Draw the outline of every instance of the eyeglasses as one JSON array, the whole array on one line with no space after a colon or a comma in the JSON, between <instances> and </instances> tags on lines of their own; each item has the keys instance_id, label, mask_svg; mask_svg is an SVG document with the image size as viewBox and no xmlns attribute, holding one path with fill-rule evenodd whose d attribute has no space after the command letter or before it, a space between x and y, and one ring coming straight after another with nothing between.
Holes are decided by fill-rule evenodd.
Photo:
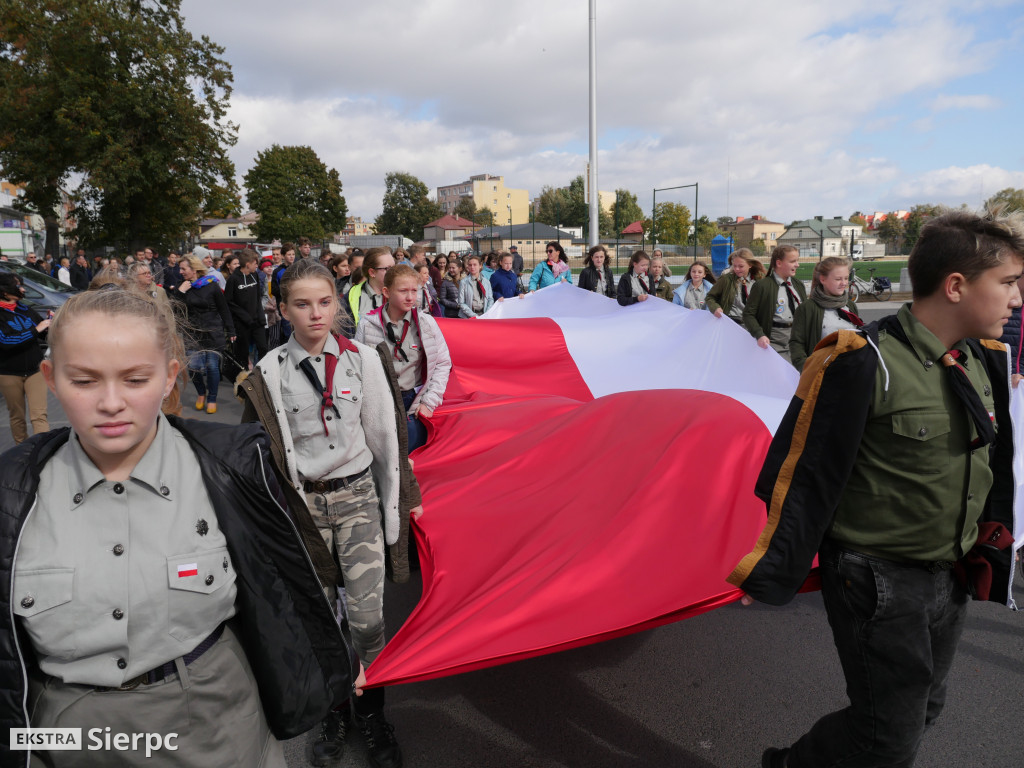
<instances>
[{"instance_id":1,"label":"eyeglasses","mask_svg":"<svg viewBox=\"0 0 1024 768\"><path fill-rule=\"evenodd\" d=\"M549 253L554 253L557 251L554 249L547 249L546 252Z\"/></svg>"}]
</instances>

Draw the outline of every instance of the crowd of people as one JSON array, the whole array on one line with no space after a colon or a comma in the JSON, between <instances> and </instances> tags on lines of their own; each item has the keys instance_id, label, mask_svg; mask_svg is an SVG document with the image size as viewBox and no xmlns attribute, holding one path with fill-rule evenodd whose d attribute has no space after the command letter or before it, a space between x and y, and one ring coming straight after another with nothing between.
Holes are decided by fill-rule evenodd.
<instances>
[{"instance_id":1,"label":"crowd of people","mask_svg":"<svg viewBox=\"0 0 1024 768\"><path fill-rule=\"evenodd\" d=\"M421 246L311 255L311 242L302 238L262 254L248 248L215 256L203 248L163 258L147 247L117 265L77 255L73 264L30 264L80 288L53 317L42 317L24 304L18 277L0 272L0 390L8 406L16 447L1 464L4 562L14 603L0 626L0 642L17 649L22 668L3 675L2 716L16 727L106 726L179 732L197 761L283 766L282 740L319 725L309 743L309 762L322 767L338 760L351 724L362 734L374 766L394 768L404 761L379 688L362 690L362 671L384 648L383 581L410 578L410 523L425 513L410 454L426 442L428 422L443 400L453 361L436 318L476 318L500 302L573 278L565 252L555 241L527 277L518 253L428 255ZM953 585L951 569L973 546L992 479L988 454L1007 403L993 394L1003 348L963 340L998 336L1012 309L1020 337L1020 290L1024 236L1005 223L960 213L929 222L910 261L915 302L836 349L835 333L863 327L849 292L850 264L843 258L827 258L816 264L809 291L796 276L800 254L787 245L773 249L766 269L748 249L737 249L719 277L698 260L675 288L662 255L636 251L617 283L604 246L590 248L577 285L627 307L656 298L743 327L760 346L821 377L826 358L813 353L823 340L843 359L818 393L801 386L798 405L839 391L866 452L825 450L831 423L818 413L779 429L757 487L771 510L768 533L731 579L752 597L784 603L807 576L791 558L773 556L813 512L791 489L772 490L794 452L818 450L862 493L903 489L884 506L911 537L901 541L839 486L828 491L808 463L799 463L796 480L825 508L838 509L835 522L818 525L804 565L821 549L826 604L850 685L851 707L824 720L791 748L765 752L765 767L833 764L839 751L874 750L895 765L911 763L918 741L886 730L879 720L906 691L892 673L911 652L930 658L915 687L915 716L896 719L917 736L939 712L967 592ZM856 606L881 599L872 592L882 571L900 590L944 601L941 633L894 616L882 647L862 631L869 619ZM911 466L924 448L939 451L928 489L888 459L899 415L922 407L913 398L926 398L958 441L925 446L926 426L906 446ZM214 414L225 378L245 405L242 426L182 420L186 373L196 392L194 411ZM903 496L929 498L949 523L941 538L916 511L901 512ZM860 685L846 660L873 654L886 699ZM56 395L72 427L47 432L46 389ZM940 360L951 375L911 387ZM76 765L74 753L51 752L48 765ZM970 471L944 472L950 450ZM149 522L136 523L138 509L162 511ZM872 727L882 734L866 747L857 740ZM57 513L70 505L78 511L73 525ZM774 537L779 517L797 522ZM967 411L954 417L946 411L962 399ZM277 651L283 644L295 657L285 663Z\"/></svg>"}]
</instances>

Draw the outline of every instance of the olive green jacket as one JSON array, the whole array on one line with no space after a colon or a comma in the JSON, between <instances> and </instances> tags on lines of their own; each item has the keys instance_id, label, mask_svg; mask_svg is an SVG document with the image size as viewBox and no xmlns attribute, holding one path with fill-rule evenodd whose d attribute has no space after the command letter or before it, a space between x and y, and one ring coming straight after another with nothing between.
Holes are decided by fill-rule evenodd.
<instances>
[{"instance_id":1,"label":"olive green jacket","mask_svg":"<svg viewBox=\"0 0 1024 768\"><path fill-rule=\"evenodd\" d=\"M778 294L778 285L773 272L769 272L767 276L756 282L750 291L743 315L743 324L755 339L765 336L771 336L775 305ZM806 302L807 296L805 287L802 280L794 278L792 282L794 290L800 298L801 303Z\"/></svg>"},{"instance_id":2,"label":"olive green jacket","mask_svg":"<svg viewBox=\"0 0 1024 768\"><path fill-rule=\"evenodd\" d=\"M794 322L791 333L789 349L792 363L798 371L802 370L805 362L822 338L822 326L824 318L824 310L815 300L808 300L799 306L794 314ZM845 308L853 314L857 314L857 308L855 303L851 298Z\"/></svg>"}]
</instances>

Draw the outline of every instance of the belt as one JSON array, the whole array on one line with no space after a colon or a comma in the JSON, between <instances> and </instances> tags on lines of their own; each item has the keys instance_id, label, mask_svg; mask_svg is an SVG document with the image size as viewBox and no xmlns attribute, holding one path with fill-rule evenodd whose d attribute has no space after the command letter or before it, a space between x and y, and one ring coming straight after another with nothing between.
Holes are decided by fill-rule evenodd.
<instances>
[{"instance_id":1,"label":"belt","mask_svg":"<svg viewBox=\"0 0 1024 768\"><path fill-rule=\"evenodd\" d=\"M176 672L176 666L172 660L156 668L132 678L121 685L116 687L108 687L98 686L94 689L99 692L132 690L142 684L152 684L163 680ZM210 649L220 639L225 625L222 623L192 651L182 657L185 666L189 666Z\"/></svg>"},{"instance_id":2,"label":"belt","mask_svg":"<svg viewBox=\"0 0 1024 768\"><path fill-rule=\"evenodd\" d=\"M312 481L305 481L303 487L305 492L325 493L342 489L348 487L368 473L370 468L368 467L359 472L346 477Z\"/></svg>"},{"instance_id":3,"label":"belt","mask_svg":"<svg viewBox=\"0 0 1024 768\"><path fill-rule=\"evenodd\" d=\"M956 566L956 561L930 561L888 558L864 553L849 549L829 539L823 541L822 550L829 548L850 553L858 556L893 564L903 567L925 570L933 574L952 570Z\"/></svg>"},{"instance_id":4,"label":"belt","mask_svg":"<svg viewBox=\"0 0 1024 768\"><path fill-rule=\"evenodd\" d=\"M786 323L779 322L777 321L773 321L773 327L786 328L790 328L793 324L792 322Z\"/></svg>"}]
</instances>

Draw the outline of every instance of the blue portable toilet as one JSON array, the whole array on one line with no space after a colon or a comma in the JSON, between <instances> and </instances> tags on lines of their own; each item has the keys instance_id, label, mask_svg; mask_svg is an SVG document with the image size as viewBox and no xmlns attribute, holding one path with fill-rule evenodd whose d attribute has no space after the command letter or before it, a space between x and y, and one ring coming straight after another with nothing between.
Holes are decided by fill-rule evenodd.
<instances>
[{"instance_id":1,"label":"blue portable toilet","mask_svg":"<svg viewBox=\"0 0 1024 768\"><path fill-rule=\"evenodd\" d=\"M732 237L726 237L722 235L716 235L711 242L711 265L712 271L716 277L722 274L728 267L728 257L733 250L733 241Z\"/></svg>"}]
</instances>

